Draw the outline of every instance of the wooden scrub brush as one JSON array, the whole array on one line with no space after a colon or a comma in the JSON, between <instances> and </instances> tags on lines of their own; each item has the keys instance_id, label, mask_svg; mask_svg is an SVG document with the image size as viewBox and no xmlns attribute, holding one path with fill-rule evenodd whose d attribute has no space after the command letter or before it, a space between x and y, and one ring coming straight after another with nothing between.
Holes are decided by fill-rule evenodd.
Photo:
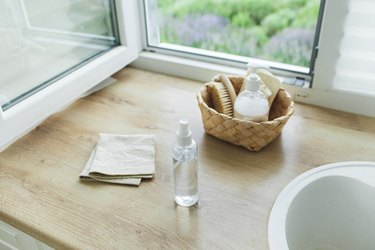
<instances>
[{"instance_id":1,"label":"wooden scrub brush","mask_svg":"<svg viewBox=\"0 0 375 250\"><path fill-rule=\"evenodd\" d=\"M213 108L218 112L233 117L233 108L234 102L236 98L236 93L227 75L218 75L214 80L214 82L211 82L208 86L208 90L210 94L211 99Z\"/></svg>"}]
</instances>

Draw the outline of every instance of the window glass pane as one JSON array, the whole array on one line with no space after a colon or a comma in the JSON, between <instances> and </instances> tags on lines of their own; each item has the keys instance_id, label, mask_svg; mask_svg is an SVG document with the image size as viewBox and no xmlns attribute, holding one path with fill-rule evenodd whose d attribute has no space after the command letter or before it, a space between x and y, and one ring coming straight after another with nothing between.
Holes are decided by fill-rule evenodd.
<instances>
[{"instance_id":1,"label":"window glass pane","mask_svg":"<svg viewBox=\"0 0 375 250\"><path fill-rule=\"evenodd\" d=\"M248 57L261 59L305 67L309 67L314 41L315 32L321 0L190 0L147 0L149 25L148 38L151 46L157 46L161 44L174 44ZM154 39L156 34L158 38Z\"/></svg>"},{"instance_id":2,"label":"window glass pane","mask_svg":"<svg viewBox=\"0 0 375 250\"><path fill-rule=\"evenodd\" d=\"M32 94L63 76L89 60L117 45L118 43L116 28L113 17L114 13L113 0L61 0L57 1L43 0L0 0L0 104L4 110L26 97Z\"/></svg>"}]
</instances>

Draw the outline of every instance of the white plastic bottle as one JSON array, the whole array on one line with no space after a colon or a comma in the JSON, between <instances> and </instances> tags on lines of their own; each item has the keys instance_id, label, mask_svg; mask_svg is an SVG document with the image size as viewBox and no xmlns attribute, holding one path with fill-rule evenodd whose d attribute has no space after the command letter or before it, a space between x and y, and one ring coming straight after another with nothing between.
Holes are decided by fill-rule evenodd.
<instances>
[{"instance_id":1,"label":"white plastic bottle","mask_svg":"<svg viewBox=\"0 0 375 250\"><path fill-rule=\"evenodd\" d=\"M197 202L199 198L198 189L198 152L197 145L191 136L192 134L189 128L189 123L187 119L180 119L179 122L179 128L176 134L176 140L172 147L173 159L174 187L175 197L175 201L178 205L187 207L192 206Z\"/></svg>"},{"instance_id":2,"label":"white plastic bottle","mask_svg":"<svg viewBox=\"0 0 375 250\"><path fill-rule=\"evenodd\" d=\"M234 117L240 119L247 121L260 122L268 120L269 108L269 102L267 98L260 89L260 77L256 74L255 70L259 68L266 68L265 66L254 64L248 64L250 73L248 77L246 77L244 82L245 86L245 90L241 92L235 101L234 106Z\"/></svg>"}]
</instances>

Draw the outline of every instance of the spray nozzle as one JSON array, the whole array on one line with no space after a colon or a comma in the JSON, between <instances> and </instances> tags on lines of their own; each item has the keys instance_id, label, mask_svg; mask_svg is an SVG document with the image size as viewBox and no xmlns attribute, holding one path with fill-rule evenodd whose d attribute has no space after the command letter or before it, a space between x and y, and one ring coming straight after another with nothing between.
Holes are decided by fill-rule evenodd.
<instances>
[{"instance_id":1,"label":"spray nozzle","mask_svg":"<svg viewBox=\"0 0 375 250\"><path fill-rule=\"evenodd\" d=\"M180 119L179 121L179 125L178 134L181 136L188 136L191 131L189 129L189 121L186 119Z\"/></svg>"},{"instance_id":2,"label":"spray nozzle","mask_svg":"<svg viewBox=\"0 0 375 250\"><path fill-rule=\"evenodd\" d=\"M256 70L259 69L264 69L268 70L269 68L268 66L258 63L253 62L249 62L247 65L248 69L246 80L246 89L250 91L258 91L260 87L260 77L257 75Z\"/></svg>"},{"instance_id":3,"label":"spray nozzle","mask_svg":"<svg viewBox=\"0 0 375 250\"><path fill-rule=\"evenodd\" d=\"M179 122L179 127L177 133L177 144L180 146L186 146L190 145L192 140L191 137L192 133L190 129L189 128L189 121L186 119L180 119Z\"/></svg>"}]
</instances>

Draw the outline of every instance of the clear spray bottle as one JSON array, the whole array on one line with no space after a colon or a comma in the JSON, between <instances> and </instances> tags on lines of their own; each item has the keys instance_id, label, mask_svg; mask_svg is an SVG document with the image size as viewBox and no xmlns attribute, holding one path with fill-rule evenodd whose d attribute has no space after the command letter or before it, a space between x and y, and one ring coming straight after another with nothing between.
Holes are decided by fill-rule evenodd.
<instances>
[{"instance_id":1,"label":"clear spray bottle","mask_svg":"<svg viewBox=\"0 0 375 250\"><path fill-rule=\"evenodd\" d=\"M178 130L176 134L176 140L173 144L172 148L173 160L174 186L175 197L175 201L178 205L187 207L192 206L199 200L198 187L198 152L197 145L191 136L192 134L189 128L189 123L187 119L179 119L179 126Z\"/></svg>"}]
</instances>

